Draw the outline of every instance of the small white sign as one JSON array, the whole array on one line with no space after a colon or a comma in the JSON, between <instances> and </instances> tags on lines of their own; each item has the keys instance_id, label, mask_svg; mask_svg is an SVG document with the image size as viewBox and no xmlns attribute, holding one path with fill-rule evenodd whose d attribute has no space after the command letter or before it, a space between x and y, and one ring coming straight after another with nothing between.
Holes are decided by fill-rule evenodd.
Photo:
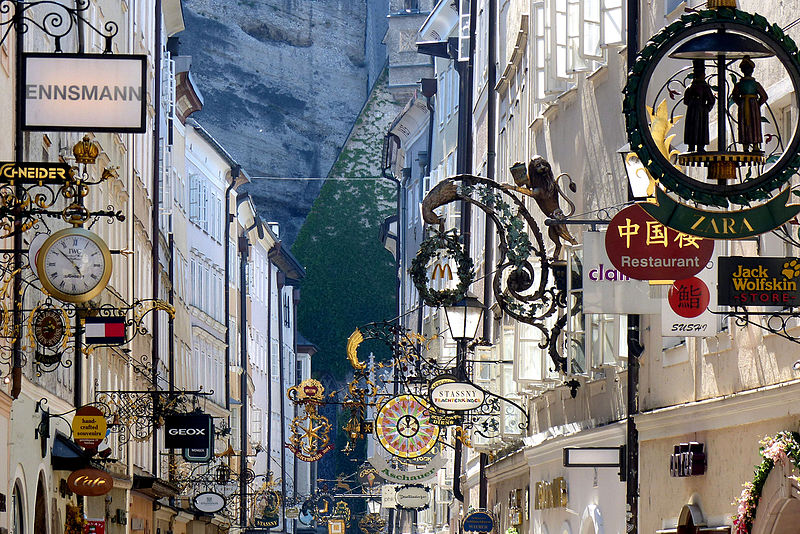
<instances>
[{"instance_id":1,"label":"small white sign","mask_svg":"<svg viewBox=\"0 0 800 534\"><path fill-rule=\"evenodd\" d=\"M54 54L28 53L23 56L24 91L22 97L23 130L70 131L101 131L125 133L144 133L146 125L146 55L82 54Z\"/></svg>"},{"instance_id":2,"label":"small white sign","mask_svg":"<svg viewBox=\"0 0 800 534\"><path fill-rule=\"evenodd\" d=\"M583 308L585 313L630 314L658 314L661 308L659 299L651 298L649 282L634 280L616 270L605 251L605 232L583 232Z\"/></svg>"},{"instance_id":3,"label":"small white sign","mask_svg":"<svg viewBox=\"0 0 800 534\"><path fill-rule=\"evenodd\" d=\"M396 495L397 485L386 484L381 487L381 504L382 508L389 509L393 509L397 507Z\"/></svg>"},{"instance_id":4,"label":"small white sign","mask_svg":"<svg viewBox=\"0 0 800 534\"><path fill-rule=\"evenodd\" d=\"M194 507L198 510L205 513L215 513L223 509L226 503L224 496L215 492L204 492L195 496L193 500Z\"/></svg>"},{"instance_id":5,"label":"small white sign","mask_svg":"<svg viewBox=\"0 0 800 534\"><path fill-rule=\"evenodd\" d=\"M398 507L406 509L421 509L427 506L430 498L428 488L420 486L402 486L395 492L395 500Z\"/></svg>"},{"instance_id":6,"label":"small white sign","mask_svg":"<svg viewBox=\"0 0 800 534\"><path fill-rule=\"evenodd\" d=\"M430 394L431 401L434 406L442 410L453 411L466 411L476 409L483 403L485 397L485 393L472 384L464 382L447 382L434 387Z\"/></svg>"},{"instance_id":7,"label":"small white sign","mask_svg":"<svg viewBox=\"0 0 800 534\"><path fill-rule=\"evenodd\" d=\"M665 286L661 312L662 322L662 337L706 337L713 336L719 333L719 318L708 310L708 306L702 313L694 317L685 317L676 312L668 296L669 286ZM703 281L707 289L709 302L714 305L717 301L717 256L715 255L709 263L696 277ZM672 291L690 291L690 289L677 287ZM700 296L687 295L686 298L693 299L700 298ZM680 286L680 281L676 281L676 285Z\"/></svg>"}]
</instances>

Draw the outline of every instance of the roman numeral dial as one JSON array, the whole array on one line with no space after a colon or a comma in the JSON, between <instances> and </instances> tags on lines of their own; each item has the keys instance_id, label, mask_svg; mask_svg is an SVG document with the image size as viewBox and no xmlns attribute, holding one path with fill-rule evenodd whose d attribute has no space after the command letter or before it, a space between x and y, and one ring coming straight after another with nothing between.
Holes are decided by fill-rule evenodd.
<instances>
[{"instance_id":1,"label":"roman numeral dial","mask_svg":"<svg viewBox=\"0 0 800 534\"><path fill-rule=\"evenodd\" d=\"M111 275L111 261L109 249L99 236L83 228L70 228L53 233L43 244L36 258L38 275L46 292L61 300L76 303L85 302L93 298L105 288Z\"/></svg>"}]
</instances>

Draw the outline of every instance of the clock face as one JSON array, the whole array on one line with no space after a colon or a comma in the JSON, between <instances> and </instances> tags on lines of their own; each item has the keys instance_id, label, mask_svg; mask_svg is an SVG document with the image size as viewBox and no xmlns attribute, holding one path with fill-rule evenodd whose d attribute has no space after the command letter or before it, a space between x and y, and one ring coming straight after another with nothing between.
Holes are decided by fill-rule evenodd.
<instances>
[{"instance_id":1,"label":"clock face","mask_svg":"<svg viewBox=\"0 0 800 534\"><path fill-rule=\"evenodd\" d=\"M37 269L43 285L48 292L59 299L71 302L85 302L97 295L106 285L111 273L110 253L104 242L95 234L84 229L74 228L59 231L50 236L42 246L37 258Z\"/></svg>"},{"instance_id":2,"label":"clock face","mask_svg":"<svg viewBox=\"0 0 800 534\"><path fill-rule=\"evenodd\" d=\"M58 311L51 309L46 309L38 312L34 318L34 335L37 343L47 348L51 348L59 344L62 340L65 334L65 326L64 321L61 315Z\"/></svg>"}]
</instances>

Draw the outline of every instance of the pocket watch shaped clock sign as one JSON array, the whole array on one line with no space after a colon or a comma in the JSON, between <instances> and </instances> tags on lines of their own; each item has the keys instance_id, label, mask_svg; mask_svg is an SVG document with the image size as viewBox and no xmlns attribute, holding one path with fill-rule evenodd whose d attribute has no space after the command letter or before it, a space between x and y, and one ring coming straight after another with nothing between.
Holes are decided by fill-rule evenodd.
<instances>
[{"instance_id":1,"label":"pocket watch shaped clock sign","mask_svg":"<svg viewBox=\"0 0 800 534\"><path fill-rule=\"evenodd\" d=\"M106 287L112 272L112 265L110 252L104 241L97 235L82 228L69 228L55 232L43 243L36 259L37 272L42 285L47 293L63 301L74 303L83 303L95 297Z\"/></svg>"}]
</instances>

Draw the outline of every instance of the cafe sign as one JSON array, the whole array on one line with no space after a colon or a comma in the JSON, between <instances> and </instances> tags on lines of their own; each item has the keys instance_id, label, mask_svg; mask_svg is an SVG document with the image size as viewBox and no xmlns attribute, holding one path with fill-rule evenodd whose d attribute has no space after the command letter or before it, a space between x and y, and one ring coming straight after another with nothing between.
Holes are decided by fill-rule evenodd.
<instances>
[{"instance_id":1,"label":"cafe sign","mask_svg":"<svg viewBox=\"0 0 800 534\"><path fill-rule=\"evenodd\" d=\"M25 53L22 58L23 65L22 74L24 89L21 101L22 129L30 131L82 131L129 133L144 133L146 128L146 82L147 64L146 55L38 53Z\"/></svg>"},{"instance_id":2,"label":"cafe sign","mask_svg":"<svg viewBox=\"0 0 800 534\"><path fill-rule=\"evenodd\" d=\"M107 472L92 468L85 468L71 473L67 480L67 486L73 493L83 496L100 496L110 492L113 487L113 478Z\"/></svg>"},{"instance_id":3,"label":"cafe sign","mask_svg":"<svg viewBox=\"0 0 800 534\"><path fill-rule=\"evenodd\" d=\"M638 205L632 205L619 212L612 220L606 233L605 241L606 249L610 260L616 269L622 274L638 280L677 280L689 278L700 272L706 266L714 251L714 241L676 231L657 221Z\"/></svg>"},{"instance_id":4,"label":"cafe sign","mask_svg":"<svg viewBox=\"0 0 800 534\"><path fill-rule=\"evenodd\" d=\"M432 380L430 386L430 398L432 405L441 410L450 411L467 411L475 409L484 403L485 396L484 392L471 383L458 381L453 375L439 375Z\"/></svg>"},{"instance_id":5,"label":"cafe sign","mask_svg":"<svg viewBox=\"0 0 800 534\"><path fill-rule=\"evenodd\" d=\"M107 422L101 410L93 406L82 406L76 410L72 423L72 428L73 440L82 447L88 449L96 449L106 437L107 427Z\"/></svg>"},{"instance_id":6,"label":"cafe sign","mask_svg":"<svg viewBox=\"0 0 800 534\"><path fill-rule=\"evenodd\" d=\"M718 305L747 307L752 306L771 306L792 307L800 305L800 292L797 285L800 280L800 258L790 257L719 257Z\"/></svg>"}]
</instances>

